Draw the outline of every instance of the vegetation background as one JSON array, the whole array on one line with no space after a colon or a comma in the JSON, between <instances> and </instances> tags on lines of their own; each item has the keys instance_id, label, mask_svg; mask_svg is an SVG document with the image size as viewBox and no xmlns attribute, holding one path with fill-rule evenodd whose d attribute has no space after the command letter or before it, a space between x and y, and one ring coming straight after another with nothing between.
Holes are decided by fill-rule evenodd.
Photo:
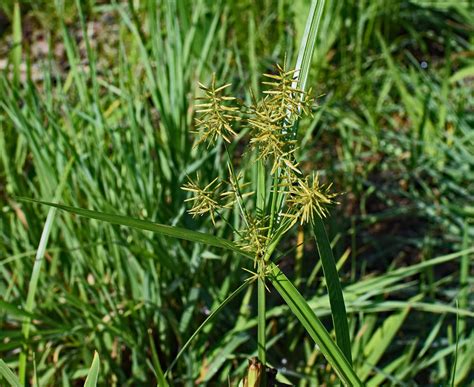
<instances>
[{"instance_id":1,"label":"vegetation background","mask_svg":"<svg viewBox=\"0 0 474 387\"><path fill-rule=\"evenodd\" d=\"M212 310L248 276L239 257L201 246L58 212L54 220L37 283L29 286L48 208L18 201L21 196L133 216L204 231L212 230L209 220L191 218L186 212L186 193L179 188L198 168L205 181L224 174L221 152L193 150L193 108L199 82L208 83L213 72L223 82L232 82L232 93L250 102L249 88L261 93L261 73L273 71L275 63L293 63L311 2L305 0L53 1L6 1L0 7L0 356L16 373L26 361L26 379L44 385L76 385L84 380L96 349L101 358L100 384L109 385L150 385L158 366L166 370L183 344ZM459 0L343 0L326 2L309 81L318 102L313 117L300 124L298 157L305 172L315 170L341 194L326 223L340 271L350 322L353 357L359 376L369 385L466 385L474 379L474 360L472 243L474 236L474 10L472 2ZM256 302L251 289L229 306L201 333L176 365L173 375L175 385L235 383L242 377L249 357L256 355ZM335 375L274 290L268 297L268 359L284 381L303 385L334 384ZM292 279L322 320L329 323L330 309L312 236L296 229L279 266ZM24 339L23 318L32 318L29 339ZM235 149L235 164L253 162ZM230 239L233 231L221 224L218 235ZM304 240L304 248L292 248Z\"/></svg>"}]
</instances>

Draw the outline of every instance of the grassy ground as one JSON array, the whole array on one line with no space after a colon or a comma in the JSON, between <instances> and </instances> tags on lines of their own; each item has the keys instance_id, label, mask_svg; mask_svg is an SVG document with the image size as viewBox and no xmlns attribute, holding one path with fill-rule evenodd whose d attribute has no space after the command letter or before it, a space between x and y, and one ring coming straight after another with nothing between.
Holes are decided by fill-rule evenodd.
<instances>
[{"instance_id":1,"label":"grassy ground","mask_svg":"<svg viewBox=\"0 0 474 387\"><path fill-rule=\"evenodd\" d=\"M66 6L22 2L19 17L12 2L3 4L7 24L2 38L9 50L0 50L5 68L0 77L0 356L16 374L22 368L20 352L25 354L27 381L36 378L40 385L74 385L84 380L96 349L101 359L100 382L107 385L150 385L158 365L165 370L197 327L248 274L241 269L247 263L235 254L58 212L53 222L33 300L30 280L49 208L17 200L22 196L108 212L119 213L201 231L211 231L211 221L186 214L186 193L179 188L198 170L205 181L226 174L221 152L193 149L193 106L199 80L208 84L213 72L223 82L232 82L233 94L250 103L249 87L261 92L261 75L285 60L294 65L310 4L306 1L203 1L149 2L66 2ZM358 1L326 2L309 81L319 105L312 116L299 124L297 156L305 173L315 170L341 194L326 223L340 272L349 319L354 366L360 378L369 385L461 385L473 380L473 302L472 241L474 237L474 176L473 9L467 1ZM175 385L236 383L242 376L249 357L256 355L256 289L249 288L204 329L178 362L171 376ZM268 363L278 369L283 381L309 386L334 383L335 374L273 288L267 299ZM330 310L320 263L310 234L296 228L284 246L288 251L278 265L295 283L320 318L330 327ZM254 162L235 148L235 165ZM222 223L216 234L230 240L233 231ZM25 341L23 318L32 317L30 333ZM304 248L292 249L303 240Z\"/></svg>"}]
</instances>

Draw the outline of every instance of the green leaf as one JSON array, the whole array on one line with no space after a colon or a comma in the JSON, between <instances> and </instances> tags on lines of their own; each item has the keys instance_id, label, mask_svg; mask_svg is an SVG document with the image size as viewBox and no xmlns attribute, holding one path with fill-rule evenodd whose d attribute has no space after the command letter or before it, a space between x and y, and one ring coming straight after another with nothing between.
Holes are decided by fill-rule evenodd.
<instances>
[{"instance_id":1,"label":"green leaf","mask_svg":"<svg viewBox=\"0 0 474 387\"><path fill-rule=\"evenodd\" d=\"M411 353L406 353L392 361L386 366L383 368L382 372L377 373L376 375L366 382L367 387L375 387L383 385L386 379L390 377L393 372L397 370L402 368L404 364L407 360L407 358Z\"/></svg>"},{"instance_id":2,"label":"green leaf","mask_svg":"<svg viewBox=\"0 0 474 387\"><path fill-rule=\"evenodd\" d=\"M230 339L226 342L221 344L215 352L211 358L207 358L207 363L202 375L203 375L202 383L205 385L210 382L219 370L229 358L234 359L237 348L242 344L249 340L248 339L247 335L241 332L236 334L233 332L229 335Z\"/></svg>"},{"instance_id":3,"label":"green leaf","mask_svg":"<svg viewBox=\"0 0 474 387\"><path fill-rule=\"evenodd\" d=\"M258 296L258 300L257 304L258 310L258 322L257 331L258 339L257 337L258 349L258 358L264 366L266 363L266 299L265 278L258 278L257 292Z\"/></svg>"},{"instance_id":4,"label":"green leaf","mask_svg":"<svg viewBox=\"0 0 474 387\"><path fill-rule=\"evenodd\" d=\"M325 0L313 0L311 6L309 14L306 23L305 29L300 46L297 60L295 68L299 70L298 78L293 86L306 91L306 84L310 69L316 41L325 4Z\"/></svg>"},{"instance_id":5,"label":"green leaf","mask_svg":"<svg viewBox=\"0 0 474 387\"><path fill-rule=\"evenodd\" d=\"M39 281L43 260L56 213L56 208L50 208L45 222L37 250L29 283L25 306L25 311L32 313L35 307L35 299ZM74 158L71 158L68 162L63 171L53 199L54 201L58 201L61 196L66 184L67 179L74 163ZM21 383L25 385L26 377L26 366L28 348L25 344L19 357L19 378ZM27 318L23 321L22 328L22 332L26 341L29 337L31 320Z\"/></svg>"},{"instance_id":6,"label":"green leaf","mask_svg":"<svg viewBox=\"0 0 474 387\"><path fill-rule=\"evenodd\" d=\"M0 359L0 375L3 376L12 387L19 387L23 386L20 383L19 379L17 377L11 370L4 361Z\"/></svg>"},{"instance_id":7,"label":"green leaf","mask_svg":"<svg viewBox=\"0 0 474 387\"><path fill-rule=\"evenodd\" d=\"M13 41L12 58L13 68L14 82L17 86L20 82L21 74L22 46L22 21L21 16L20 1L15 1L14 5L13 16L12 30L13 34Z\"/></svg>"},{"instance_id":8,"label":"green leaf","mask_svg":"<svg viewBox=\"0 0 474 387\"><path fill-rule=\"evenodd\" d=\"M221 248L228 250L233 251L253 259L252 255L243 251L234 243L225 239L211 235L179 227L160 224L149 221L122 215L113 214L73 207L42 201L22 197L18 199L23 201L42 204L50 206L88 218L104 221L110 223L134 228L154 232L166 236L188 241L201 243L210 246Z\"/></svg>"},{"instance_id":9,"label":"green leaf","mask_svg":"<svg viewBox=\"0 0 474 387\"><path fill-rule=\"evenodd\" d=\"M168 387L169 385L166 380L160 363L154 342L152 332L149 328L148 333L152 358L152 362L157 379L158 386L163 387Z\"/></svg>"},{"instance_id":10,"label":"green leaf","mask_svg":"<svg viewBox=\"0 0 474 387\"><path fill-rule=\"evenodd\" d=\"M386 319L381 327L377 329L370 340L364 348L365 359L364 364L359 371L359 375L362 380L366 380L369 376L372 370L377 364L394 338L408 314L410 308L408 306L402 311L392 315Z\"/></svg>"},{"instance_id":11,"label":"green leaf","mask_svg":"<svg viewBox=\"0 0 474 387\"><path fill-rule=\"evenodd\" d=\"M322 323L317 317L306 301L285 275L275 264L271 263L270 266L271 275L268 277L275 288L285 301L311 337L318 346L322 353L344 383L349 386L362 386L362 383L344 354L332 339Z\"/></svg>"},{"instance_id":12,"label":"green leaf","mask_svg":"<svg viewBox=\"0 0 474 387\"><path fill-rule=\"evenodd\" d=\"M313 232L317 243L317 247L322 264L324 274L330 302L332 317L338 345L346 357L349 363L352 364L350 336L344 299L335 261L332 251L322 219L318 217L314 220L313 228Z\"/></svg>"},{"instance_id":13,"label":"green leaf","mask_svg":"<svg viewBox=\"0 0 474 387\"><path fill-rule=\"evenodd\" d=\"M473 77L474 75L474 65L470 65L472 66L463 67L463 68L459 70L450 77L449 80L450 83L454 83L462 80L469 77Z\"/></svg>"},{"instance_id":14,"label":"green leaf","mask_svg":"<svg viewBox=\"0 0 474 387\"><path fill-rule=\"evenodd\" d=\"M84 384L84 387L94 387L97 385L97 381L99 372L100 365L99 361L100 361L98 353L95 350L94 356L91 367L90 367L86 380Z\"/></svg>"}]
</instances>

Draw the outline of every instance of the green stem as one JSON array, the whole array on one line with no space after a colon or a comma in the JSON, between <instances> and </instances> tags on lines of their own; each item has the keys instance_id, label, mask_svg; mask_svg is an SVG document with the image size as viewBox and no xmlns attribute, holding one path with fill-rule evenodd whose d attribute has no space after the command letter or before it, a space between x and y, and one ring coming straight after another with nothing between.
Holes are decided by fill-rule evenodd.
<instances>
[{"instance_id":1,"label":"green stem","mask_svg":"<svg viewBox=\"0 0 474 387\"><path fill-rule=\"evenodd\" d=\"M264 268L264 262L260 261L259 264L258 292L258 357L261 363L264 365L266 364L266 315L265 296L266 298L265 289L265 278L261 272Z\"/></svg>"},{"instance_id":2,"label":"green stem","mask_svg":"<svg viewBox=\"0 0 474 387\"><path fill-rule=\"evenodd\" d=\"M224 144L228 159L227 165L230 173L235 183L236 193L236 197L239 208L242 216L248 227L249 223L249 220L248 222L249 217L246 209L244 205L243 204L243 198L238 182L237 176L233 167L231 160L231 156L229 151L226 145Z\"/></svg>"},{"instance_id":3,"label":"green stem","mask_svg":"<svg viewBox=\"0 0 474 387\"><path fill-rule=\"evenodd\" d=\"M13 77L15 86L19 85L21 78L21 70L22 48L22 35L21 16L20 1L15 1L14 5L13 16L13 23L12 27L13 31L13 46L12 53L13 73Z\"/></svg>"},{"instance_id":4,"label":"green stem","mask_svg":"<svg viewBox=\"0 0 474 387\"><path fill-rule=\"evenodd\" d=\"M276 206L279 193L278 189L279 175L279 171L278 169L274 176L272 190L272 199L270 215L270 223L268 233L269 240L270 238L271 237L273 233L274 221L275 216L277 216Z\"/></svg>"},{"instance_id":5,"label":"green stem","mask_svg":"<svg viewBox=\"0 0 474 387\"><path fill-rule=\"evenodd\" d=\"M257 160L257 203L256 201L257 209L257 216L262 218L265 212L266 190L266 185L265 166L262 160Z\"/></svg>"}]
</instances>

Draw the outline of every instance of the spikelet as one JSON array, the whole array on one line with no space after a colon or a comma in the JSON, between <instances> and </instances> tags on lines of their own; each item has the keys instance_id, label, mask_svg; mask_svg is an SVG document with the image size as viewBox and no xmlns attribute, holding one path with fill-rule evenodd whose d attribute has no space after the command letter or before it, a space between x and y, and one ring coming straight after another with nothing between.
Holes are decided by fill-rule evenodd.
<instances>
[{"instance_id":1,"label":"spikelet","mask_svg":"<svg viewBox=\"0 0 474 387\"><path fill-rule=\"evenodd\" d=\"M196 105L199 118L195 118L196 128L198 129L193 133L197 133L199 137L196 146L204 142L208 142L208 147L214 144L218 138L222 138L229 143L231 142L231 137L236 136L236 132L232 129L232 124L240 120L240 117L237 115L239 108L235 106L229 106L231 102L236 100L236 98L222 95L222 92L232 84L226 84L216 88L216 83L215 74L213 74L210 87L207 87L199 82L200 89L204 90L205 96L196 99L204 102Z\"/></svg>"},{"instance_id":2,"label":"spikelet","mask_svg":"<svg viewBox=\"0 0 474 387\"><path fill-rule=\"evenodd\" d=\"M262 219L256 218L249 216L246 221L247 221L247 227L239 232L241 239L237 243L242 249L244 251L252 253L255 257L254 266L255 268L258 261L259 260L263 259L268 238L267 232L269 228L266 224L268 219L266 217Z\"/></svg>"},{"instance_id":3,"label":"spikelet","mask_svg":"<svg viewBox=\"0 0 474 387\"><path fill-rule=\"evenodd\" d=\"M272 176L280 168L288 168L297 173L301 173L298 169L293 153L295 152L295 141L291 138L290 131L296 120L304 115L309 114L312 100L308 95L301 90L291 87L297 72L296 70L287 71L277 64L277 74L263 74L271 80L262 83L270 88L264 92L266 97L258 102L254 101L250 109L252 115L248 122L251 132L250 145L257 149L259 160L273 160L271 171Z\"/></svg>"},{"instance_id":4,"label":"spikelet","mask_svg":"<svg viewBox=\"0 0 474 387\"><path fill-rule=\"evenodd\" d=\"M288 191L287 203L288 207L288 212L281 215L292 219L290 227L299 221L301 225L305 223L311 223L316 216L323 218L328 214L328 206L336 203L333 199L338 195L330 192L332 184L326 186L319 181L319 174L313 174L303 179L295 177L289 179L289 183L285 184Z\"/></svg>"},{"instance_id":5,"label":"spikelet","mask_svg":"<svg viewBox=\"0 0 474 387\"><path fill-rule=\"evenodd\" d=\"M209 213L213 224L215 225L215 213L220 209L224 207L219 201L221 194L219 194L222 183L216 178L203 188L200 188L197 182L188 177L188 182L180 188L184 190L193 193L192 197L185 200L185 202L193 202L192 208L188 212L194 217L203 215Z\"/></svg>"},{"instance_id":6,"label":"spikelet","mask_svg":"<svg viewBox=\"0 0 474 387\"><path fill-rule=\"evenodd\" d=\"M269 96L268 103L279 116L285 117L283 124L284 128L287 129L294 125L295 120L303 116L311 114L311 106L314 99L310 96L311 92L305 93L304 91L292 86L294 81L297 77L299 70L295 69L289 71L277 64L276 66L277 74L263 74L272 81L261 82L267 86L271 87L263 93Z\"/></svg>"}]
</instances>

